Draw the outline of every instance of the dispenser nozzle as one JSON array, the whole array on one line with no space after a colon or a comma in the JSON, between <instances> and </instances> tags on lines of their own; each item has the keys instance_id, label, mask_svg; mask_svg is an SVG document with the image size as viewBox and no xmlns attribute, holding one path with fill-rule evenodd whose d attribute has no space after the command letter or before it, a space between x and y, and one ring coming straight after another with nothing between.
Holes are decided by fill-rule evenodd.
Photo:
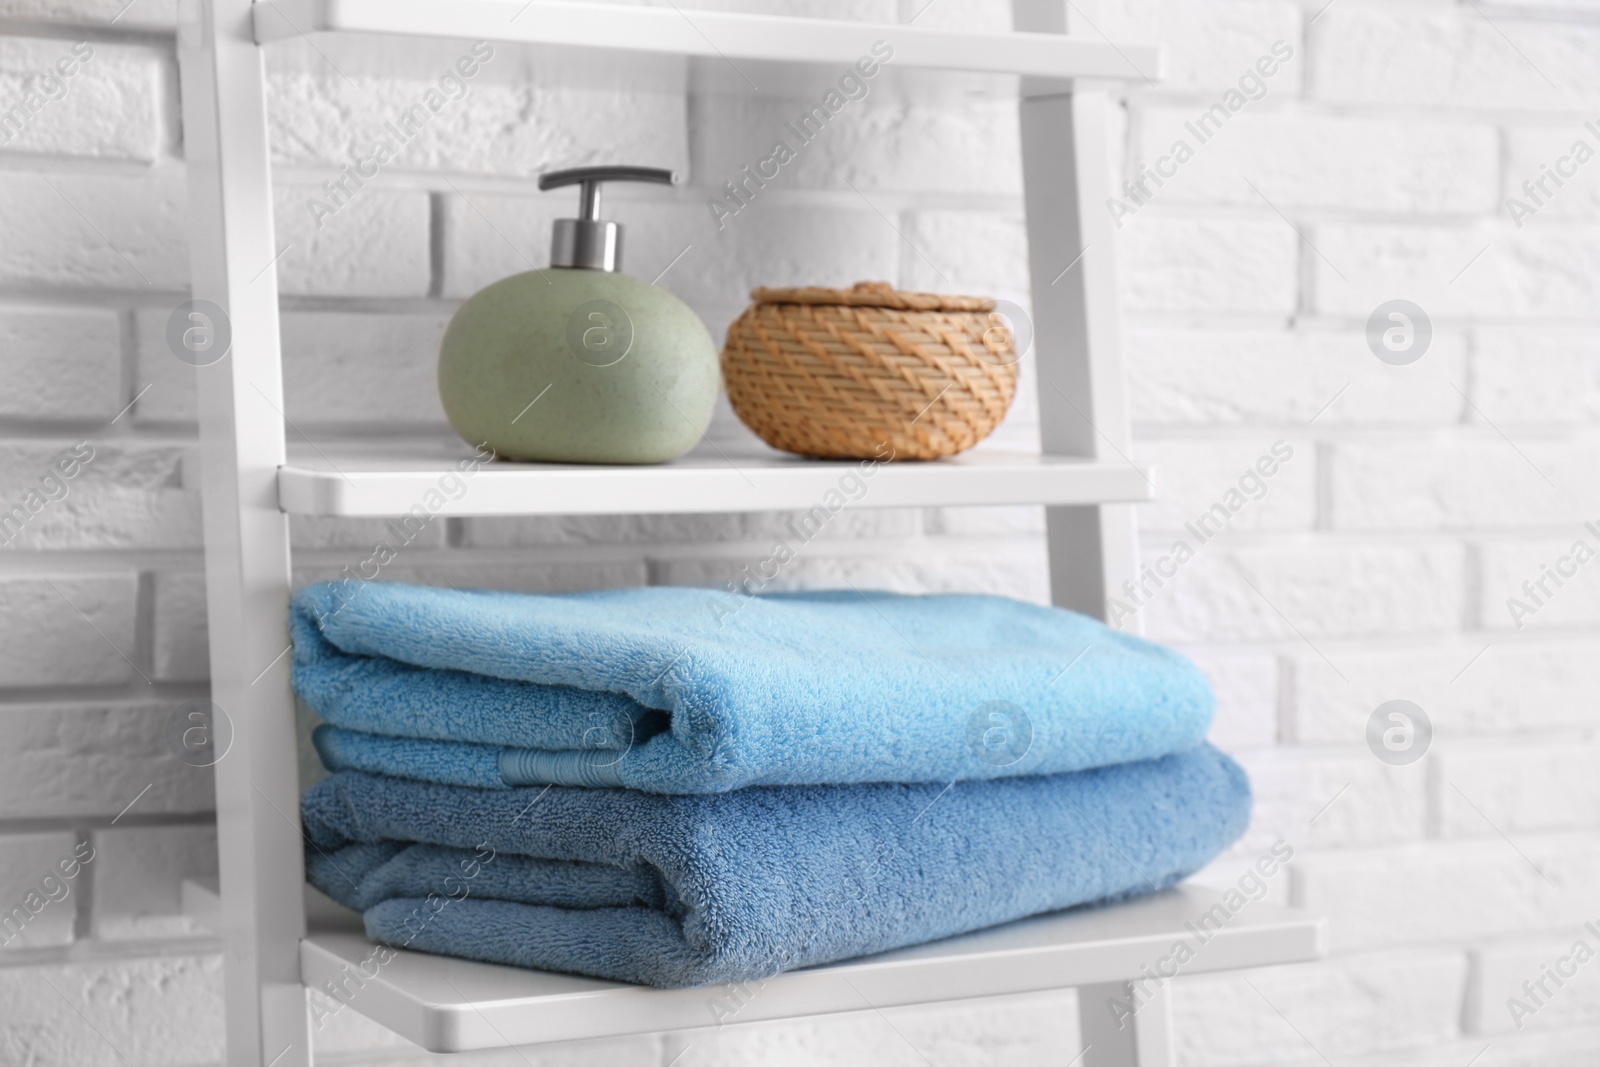
<instances>
[{"instance_id":1,"label":"dispenser nozzle","mask_svg":"<svg viewBox=\"0 0 1600 1067\"><path fill-rule=\"evenodd\" d=\"M551 266L615 271L621 269L621 228L619 224L600 220L601 183L608 181L636 181L669 184L677 183L677 175L671 170L636 166L615 165L573 168L545 173L539 177L539 188L543 191L575 184L580 186L579 218L556 219L552 233Z\"/></svg>"}]
</instances>

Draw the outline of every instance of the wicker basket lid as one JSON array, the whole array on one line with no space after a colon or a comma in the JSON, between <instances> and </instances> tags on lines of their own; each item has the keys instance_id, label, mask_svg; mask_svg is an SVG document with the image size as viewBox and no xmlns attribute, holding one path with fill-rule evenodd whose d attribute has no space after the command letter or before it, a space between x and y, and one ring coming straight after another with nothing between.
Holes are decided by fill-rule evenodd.
<instances>
[{"instance_id":1,"label":"wicker basket lid","mask_svg":"<svg viewBox=\"0 0 1600 1067\"><path fill-rule=\"evenodd\" d=\"M996 302L989 298L898 291L886 282L859 282L849 289L836 289L816 287L790 288L757 288L750 295L757 303L780 304L838 305L933 311L993 311Z\"/></svg>"}]
</instances>

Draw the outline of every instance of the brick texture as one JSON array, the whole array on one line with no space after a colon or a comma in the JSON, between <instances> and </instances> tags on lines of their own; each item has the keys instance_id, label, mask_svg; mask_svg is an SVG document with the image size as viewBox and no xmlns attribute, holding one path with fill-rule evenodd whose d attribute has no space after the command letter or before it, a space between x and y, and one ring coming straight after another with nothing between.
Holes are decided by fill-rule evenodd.
<instances>
[{"instance_id":1,"label":"brick texture","mask_svg":"<svg viewBox=\"0 0 1600 1067\"><path fill-rule=\"evenodd\" d=\"M105 829L94 834L96 890L94 902L93 929L97 937L110 940L174 936L195 931L192 921L179 914L180 888L184 878L216 878L216 829L211 826L153 826Z\"/></svg>"},{"instance_id":2,"label":"brick texture","mask_svg":"<svg viewBox=\"0 0 1600 1067\"><path fill-rule=\"evenodd\" d=\"M0 1031L16 1062L58 1062L93 1067L156 1067L169 1063L219 1063L222 1056L222 960L218 953L48 964L26 968L0 968L0 994L9 1006Z\"/></svg>"},{"instance_id":3,"label":"brick texture","mask_svg":"<svg viewBox=\"0 0 1600 1067\"><path fill-rule=\"evenodd\" d=\"M146 48L60 39L9 38L0 42L0 99L9 101L0 135L0 151L56 156L80 156L154 162L160 147L163 82L163 64L158 52Z\"/></svg>"},{"instance_id":4,"label":"brick texture","mask_svg":"<svg viewBox=\"0 0 1600 1067\"><path fill-rule=\"evenodd\" d=\"M1493 211L1498 206L1498 131L1487 123L1427 123L1316 116L1284 112L1240 112L1204 142L1184 124L1195 124L1206 111L1200 106L1152 108L1143 114L1138 163L1153 166L1181 140L1196 152L1192 161L1163 167L1177 174L1153 191L1156 201L1263 207L1263 196L1278 207L1441 214ZM1282 87L1276 75L1268 84L1268 99Z\"/></svg>"},{"instance_id":5,"label":"brick texture","mask_svg":"<svg viewBox=\"0 0 1600 1067\"><path fill-rule=\"evenodd\" d=\"M39 819L61 817L114 819L136 801L139 814L187 814L209 812L214 804L211 770L187 765L174 757L180 729L195 704L189 701L104 701L97 703L19 705L0 709L0 728L10 740L0 761L0 803L9 818Z\"/></svg>"},{"instance_id":6,"label":"brick texture","mask_svg":"<svg viewBox=\"0 0 1600 1067\"><path fill-rule=\"evenodd\" d=\"M119 323L117 315L108 309L13 307L0 310L0 344L15 364L16 373L8 375L8 388L0 399L0 418L101 421L115 417L123 406Z\"/></svg>"},{"instance_id":7,"label":"brick texture","mask_svg":"<svg viewBox=\"0 0 1600 1067\"><path fill-rule=\"evenodd\" d=\"M138 582L132 573L88 576L13 576L0 581L0 616L7 631L0 645L0 670L12 686L89 685L141 681L136 639Z\"/></svg>"},{"instance_id":8,"label":"brick texture","mask_svg":"<svg viewBox=\"0 0 1600 1067\"><path fill-rule=\"evenodd\" d=\"M75 840L71 833L50 832L28 834L0 835L0 848L5 874L0 881L0 908L0 949L17 949L66 944L72 942L77 904L73 894L81 893L82 883L76 878L65 878L66 871L75 870L82 877L74 850Z\"/></svg>"},{"instance_id":9,"label":"brick texture","mask_svg":"<svg viewBox=\"0 0 1600 1067\"><path fill-rule=\"evenodd\" d=\"M1471 10L1448 6L1360 3L1329 11L1311 29L1311 77L1318 98L1351 103L1395 103L1454 109L1584 110L1600 102L1600 90L1582 74L1600 54L1600 33L1588 26L1564 26L1531 19L1489 21Z\"/></svg>"},{"instance_id":10,"label":"brick texture","mask_svg":"<svg viewBox=\"0 0 1600 1067\"><path fill-rule=\"evenodd\" d=\"M181 171L162 170L138 177L112 173L77 173L19 172L0 173L0 228L8 237L0 251L0 284L33 287L177 290L187 285L188 267L184 229L187 204Z\"/></svg>"}]
</instances>

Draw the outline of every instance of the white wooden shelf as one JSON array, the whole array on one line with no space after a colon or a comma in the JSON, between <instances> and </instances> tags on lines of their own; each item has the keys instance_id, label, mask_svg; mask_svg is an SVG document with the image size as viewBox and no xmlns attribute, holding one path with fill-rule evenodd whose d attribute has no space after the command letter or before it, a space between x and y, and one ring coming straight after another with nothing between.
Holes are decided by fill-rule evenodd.
<instances>
[{"instance_id":1,"label":"white wooden shelf","mask_svg":"<svg viewBox=\"0 0 1600 1067\"><path fill-rule=\"evenodd\" d=\"M1188 926L1220 901L1221 890L1182 887L1126 903L1075 909L1029 919L947 940L836 964L790 972L742 988L743 1006L727 1022L756 1022L979 997L1088 986L1124 980L1168 955L1176 941L1198 942ZM609 1036L684 1030L717 1025L709 1005L730 991L717 986L664 990L560 974L529 971L407 951L380 966L367 962L359 989L349 976L373 956L374 945L361 932L316 928L300 945L304 983L323 989L325 981L354 991L347 1003L362 1014L431 1051L448 1052ZM1326 955L1326 920L1292 908L1253 902L1196 951L1181 973L1189 974L1308 961Z\"/></svg>"},{"instance_id":2,"label":"white wooden shelf","mask_svg":"<svg viewBox=\"0 0 1600 1067\"><path fill-rule=\"evenodd\" d=\"M853 489L858 463L807 460L766 449L756 450L704 443L681 460L658 466L596 466L489 462L451 492L441 492L441 480L474 454L467 446L438 442L407 444L403 452L373 445L294 451L278 476L280 508L287 513L330 516L398 516L433 496L433 513L455 516L589 514L688 513L805 509L826 504L829 493L844 495L854 507L882 507L1034 504L1075 505L1149 500L1154 492L1152 475L1123 462L981 450L940 461L881 463Z\"/></svg>"},{"instance_id":3,"label":"white wooden shelf","mask_svg":"<svg viewBox=\"0 0 1600 1067\"><path fill-rule=\"evenodd\" d=\"M779 67L815 67L824 70L829 83L882 39L895 50L888 70L1007 76L1012 94L1041 95L1065 91L1074 79L1157 81L1163 74L1164 50L1158 46L1113 43L1102 39L1046 33L988 32L699 10L688 4L658 7L562 0L301 0L261 0L253 5L254 38L262 44L320 33L520 42L578 55L586 65L611 65L655 57L701 61L706 72L727 72L745 90Z\"/></svg>"},{"instance_id":4,"label":"white wooden shelf","mask_svg":"<svg viewBox=\"0 0 1600 1067\"><path fill-rule=\"evenodd\" d=\"M198 882L184 887L184 906L220 931L227 961L228 1067L313 1067L303 986L345 985L372 950L355 916L305 902L295 704L285 674L257 675L284 650L293 570L288 514L393 517L417 507L447 515L609 514L829 509L838 492L860 507L1057 504L1047 518L1053 603L1092 614L1103 613L1106 593L1139 575L1134 507L1154 493L1150 477L1119 458L1132 449L1123 389L1114 224L1107 214L1118 108L1105 83L1160 79L1164 50L1101 39L1083 0L1012 0L1012 32L979 32L694 10L691 1L656 6L559 0L201 0L181 5L178 45L190 207L193 296L223 309L232 327L231 355L199 378L211 693L247 739L217 778L222 894ZM494 41L497 54L482 77L507 84L769 97L816 102L882 40L894 51L870 85L871 98L933 108L975 97L1016 101L1035 330L1039 418L1052 457L982 450L947 461L882 465L853 493L856 464L819 462L707 442L680 462L648 468L493 463L462 484L451 479L470 450L451 441L288 448L284 410L265 48L358 75L454 69L466 41ZM1044 916L929 945L779 976L758 987L734 1021L761 1021L1039 990L1079 988L1084 1067L1171 1067L1172 1044L1163 996L1123 1031L1107 1024L1103 999L1168 953L1218 894L1189 887L1137 901ZM350 999L358 1012L431 1050L448 1051L711 1026L710 989L664 991L405 952L379 968ZM1324 954L1324 922L1297 911L1255 902L1200 948L1184 974L1305 961Z\"/></svg>"}]
</instances>

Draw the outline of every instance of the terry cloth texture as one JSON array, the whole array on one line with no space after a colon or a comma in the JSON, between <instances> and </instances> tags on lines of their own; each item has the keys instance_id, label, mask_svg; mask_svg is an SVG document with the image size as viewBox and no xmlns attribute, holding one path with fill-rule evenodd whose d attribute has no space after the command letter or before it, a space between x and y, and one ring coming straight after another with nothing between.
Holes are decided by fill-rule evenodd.
<instances>
[{"instance_id":1,"label":"terry cloth texture","mask_svg":"<svg viewBox=\"0 0 1600 1067\"><path fill-rule=\"evenodd\" d=\"M300 696L328 722L317 740L327 766L490 788L535 784L625 787L660 793L711 793L753 785L930 782L1058 773L1163 756L1201 743L1214 710L1210 688L1200 671L1180 655L1071 612L991 596L824 592L748 596L697 588L636 588L551 596L454 590L375 582L311 585L293 601L294 681Z\"/></svg>"},{"instance_id":2,"label":"terry cloth texture","mask_svg":"<svg viewBox=\"0 0 1600 1067\"><path fill-rule=\"evenodd\" d=\"M394 945L493 962L662 986L738 981L946 937L1039 913L1169 886L1204 865L1246 829L1250 788L1239 766L1208 745L1159 759L1067 774L953 784L758 787L722 794L666 796L624 790L557 787L484 790L342 771L310 788L303 801L311 882L344 905L363 911L369 937Z\"/></svg>"}]
</instances>

